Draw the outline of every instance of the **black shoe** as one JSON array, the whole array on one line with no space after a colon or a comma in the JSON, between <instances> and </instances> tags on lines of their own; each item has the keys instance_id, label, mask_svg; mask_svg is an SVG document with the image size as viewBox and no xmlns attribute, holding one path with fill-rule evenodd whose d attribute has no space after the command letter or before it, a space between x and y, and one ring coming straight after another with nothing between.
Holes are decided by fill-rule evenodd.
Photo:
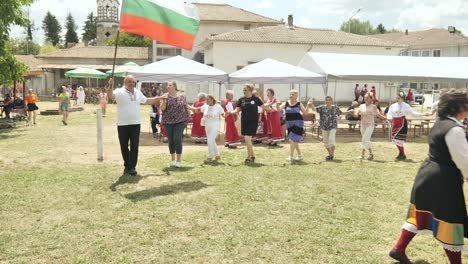
<instances>
[{"instance_id":1,"label":"black shoe","mask_svg":"<svg viewBox=\"0 0 468 264\"><path fill-rule=\"evenodd\" d=\"M128 174L130 174L132 176L136 176L137 175L137 171L133 168L131 168L128 170Z\"/></svg>"},{"instance_id":2,"label":"black shoe","mask_svg":"<svg viewBox=\"0 0 468 264\"><path fill-rule=\"evenodd\" d=\"M63 120L62 119L62 123L66 126L67 126L67 122Z\"/></svg>"},{"instance_id":3,"label":"black shoe","mask_svg":"<svg viewBox=\"0 0 468 264\"><path fill-rule=\"evenodd\" d=\"M405 160L406 159L406 155L401 153L396 157L396 160Z\"/></svg>"},{"instance_id":4,"label":"black shoe","mask_svg":"<svg viewBox=\"0 0 468 264\"><path fill-rule=\"evenodd\" d=\"M255 140L254 139L253 144L260 144L263 142L259 140Z\"/></svg>"},{"instance_id":5,"label":"black shoe","mask_svg":"<svg viewBox=\"0 0 468 264\"><path fill-rule=\"evenodd\" d=\"M125 175L127 175L129 173L129 169L126 167L125 166L123 173Z\"/></svg>"},{"instance_id":6,"label":"black shoe","mask_svg":"<svg viewBox=\"0 0 468 264\"><path fill-rule=\"evenodd\" d=\"M400 262L400 263L407 264L412 264L412 263L408 258L407 256L401 255L401 254L397 252L392 249L389 253L389 256L394 259Z\"/></svg>"}]
</instances>

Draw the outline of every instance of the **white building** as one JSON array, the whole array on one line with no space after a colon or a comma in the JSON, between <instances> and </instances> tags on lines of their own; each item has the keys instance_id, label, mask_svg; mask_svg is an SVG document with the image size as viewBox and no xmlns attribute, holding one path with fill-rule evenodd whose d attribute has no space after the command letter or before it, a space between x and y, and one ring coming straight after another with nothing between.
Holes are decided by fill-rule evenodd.
<instances>
[{"instance_id":1,"label":"white building","mask_svg":"<svg viewBox=\"0 0 468 264\"><path fill-rule=\"evenodd\" d=\"M203 43L205 55L205 64L211 65L224 71L231 73L245 66L262 60L266 58L270 58L296 65L308 51L360 54L398 55L401 49L407 46L375 38L331 30L296 27L292 25L292 17L289 17L289 25L261 27L248 30L240 30L213 36ZM383 84L368 82L364 80L354 80L350 82L338 82L334 91L335 83L329 83L329 95L336 96L336 101L350 101L353 96L353 90L355 83L374 85L383 88ZM307 97L315 97L322 101L325 95L321 85L307 87L302 86L300 90L303 101ZM283 100L287 98L290 85L268 85L276 90L279 99ZM234 86L235 93L240 96L241 86ZM359 62L356 62L356 67L359 67Z\"/></svg>"},{"instance_id":2,"label":"white building","mask_svg":"<svg viewBox=\"0 0 468 264\"><path fill-rule=\"evenodd\" d=\"M406 48L401 50L400 54L401 56L444 57L468 57L468 38L460 33L453 27L449 27L448 29L435 28L427 30L411 32L407 30L405 32L391 33L373 35L373 37L407 46ZM462 83L411 83L409 87L419 90L431 90L433 86L436 89L440 88L459 87L465 87L466 84Z\"/></svg>"}]
</instances>

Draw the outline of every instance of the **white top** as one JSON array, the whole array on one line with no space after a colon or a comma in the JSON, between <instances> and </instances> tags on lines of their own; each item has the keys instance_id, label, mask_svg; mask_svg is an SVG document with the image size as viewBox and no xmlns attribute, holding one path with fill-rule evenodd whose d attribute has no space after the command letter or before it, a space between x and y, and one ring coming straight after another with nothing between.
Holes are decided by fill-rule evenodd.
<instances>
[{"instance_id":1,"label":"white top","mask_svg":"<svg viewBox=\"0 0 468 264\"><path fill-rule=\"evenodd\" d=\"M134 93L131 93L124 87L118 88L113 91L114 97L117 103L117 126L136 125L141 124L140 111L140 104L146 103L147 99L142 93L139 89L134 89Z\"/></svg>"},{"instance_id":2,"label":"white top","mask_svg":"<svg viewBox=\"0 0 468 264\"><path fill-rule=\"evenodd\" d=\"M463 128L463 124L454 118L450 117L449 118L455 121L459 126L454 127L445 135L445 139L451 156L458 169L460 169L464 177L468 179L468 141L467 143L465 132Z\"/></svg>"},{"instance_id":3,"label":"white top","mask_svg":"<svg viewBox=\"0 0 468 264\"><path fill-rule=\"evenodd\" d=\"M209 106L206 104L204 104L200 109L203 113L204 114L203 116L205 119L205 123L206 125L210 124L219 123L221 118L221 114L225 113L224 112L223 108L218 104L215 104L211 106Z\"/></svg>"},{"instance_id":4,"label":"white top","mask_svg":"<svg viewBox=\"0 0 468 264\"><path fill-rule=\"evenodd\" d=\"M410 115L416 117L421 117L424 115L421 113L417 112L413 110L409 104L402 102L401 104L397 103L392 104L389 109L387 116L388 119L396 118L401 117L408 115Z\"/></svg>"},{"instance_id":5,"label":"white top","mask_svg":"<svg viewBox=\"0 0 468 264\"><path fill-rule=\"evenodd\" d=\"M80 98L85 98L85 91L83 90L78 90L77 93L77 97Z\"/></svg>"},{"instance_id":6,"label":"white top","mask_svg":"<svg viewBox=\"0 0 468 264\"><path fill-rule=\"evenodd\" d=\"M226 105L226 108L228 112L230 112L234 110L234 108L232 102L228 102Z\"/></svg>"},{"instance_id":7,"label":"white top","mask_svg":"<svg viewBox=\"0 0 468 264\"><path fill-rule=\"evenodd\" d=\"M374 104L370 104L368 107L366 104L361 104L359 107L359 108L358 112L361 117L361 126L365 127L374 126L375 124L375 117L377 114L377 109L375 105Z\"/></svg>"}]
</instances>

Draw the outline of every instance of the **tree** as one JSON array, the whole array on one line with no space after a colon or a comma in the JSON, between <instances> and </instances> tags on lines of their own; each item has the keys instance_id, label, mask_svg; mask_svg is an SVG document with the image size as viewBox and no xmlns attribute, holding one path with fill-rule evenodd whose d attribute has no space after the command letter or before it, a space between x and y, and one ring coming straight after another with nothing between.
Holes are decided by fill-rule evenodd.
<instances>
[{"instance_id":1,"label":"tree","mask_svg":"<svg viewBox=\"0 0 468 264\"><path fill-rule=\"evenodd\" d=\"M150 47L152 44L152 40L148 38L142 36L129 33L125 33L121 32L119 38L119 46L132 47ZM115 44L117 34L116 34L107 42L108 46L114 46Z\"/></svg>"},{"instance_id":2,"label":"tree","mask_svg":"<svg viewBox=\"0 0 468 264\"><path fill-rule=\"evenodd\" d=\"M361 22L360 20L356 19L352 19L350 20L342 23L341 27L340 28L341 31L347 32L360 35L367 35L371 34L375 31L369 21L367 21Z\"/></svg>"},{"instance_id":3,"label":"tree","mask_svg":"<svg viewBox=\"0 0 468 264\"><path fill-rule=\"evenodd\" d=\"M59 50L59 48L55 46L51 43L50 42L47 42L43 43L43 44L40 49L39 54L45 54L53 52Z\"/></svg>"},{"instance_id":4,"label":"tree","mask_svg":"<svg viewBox=\"0 0 468 264\"><path fill-rule=\"evenodd\" d=\"M56 17L49 12L51 11L48 11L42 22L42 28L44 31L46 37L46 41L50 42L55 46L60 43L61 39L60 40L60 35L62 28Z\"/></svg>"},{"instance_id":5,"label":"tree","mask_svg":"<svg viewBox=\"0 0 468 264\"><path fill-rule=\"evenodd\" d=\"M374 34L383 34L387 33L387 31L385 27L384 27L382 23L380 23L377 27L374 32L376 33Z\"/></svg>"},{"instance_id":6,"label":"tree","mask_svg":"<svg viewBox=\"0 0 468 264\"><path fill-rule=\"evenodd\" d=\"M25 33L27 37L27 39L31 40L32 42L33 38L33 34L35 30L36 32L37 28L35 26L34 21L28 21L27 24L26 23L24 30L25 28Z\"/></svg>"},{"instance_id":7,"label":"tree","mask_svg":"<svg viewBox=\"0 0 468 264\"><path fill-rule=\"evenodd\" d=\"M67 16L66 21L66 23L65 27L67 31L66 30L65 41L65 45L67 48L68 44L69 43L78 43L79 41L78 36L76 32L77 28L78 28L73 18L70 12Z\"/></svg>"},{"instance_id":8,"label":"tree","mask_svg":"<svg viewBox=\"0 0 468 264\"><path fill-rule=\"evenodd\" d=\"M32 4L32 0L2 0L0 3L0 10L2 10L2 14L0 17L0 81L6 83L11 83L15 80L23 80L22 74L27 71L27 66L17 60L8 47L9 33L12 25L26 26L28 19L24 15L22 11L22 6L28 5Z\"/></svg>"},{"instance_id":9,"label":"tree","mask_svg":"<svg viewBox=\"0 0 468 264\"><path fill-rule=\"evenodd\" d=\"M10 39L8 43L8 47L11 52L16 55L35 55L39 54L41 47L40 45L26 38L27 39Z\"/></svg>"},{"instance_id":10,"label":"tree","mask_svg":"<svg viewBox=\"0 0 468 264\"><path fill-rule=\"evenodd\" d=\"M93 13L92 11L87 17L87 19L83 28L82 40L86 42L93 43L95 42L96 38L96 18Z\"/></svg>"}]
</instances>

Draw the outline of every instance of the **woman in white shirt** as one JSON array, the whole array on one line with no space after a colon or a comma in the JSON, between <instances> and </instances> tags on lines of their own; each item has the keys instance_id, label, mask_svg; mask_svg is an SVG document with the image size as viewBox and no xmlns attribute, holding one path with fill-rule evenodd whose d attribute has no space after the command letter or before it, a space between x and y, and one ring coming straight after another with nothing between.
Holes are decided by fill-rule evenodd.
<instances>
[{"instance_id":1,"label":"woman in white shirt","mask_svg":"<svg viewBox=\"0 0 468 264\"><path fill-rule=\"evenodd\" d=\"M405 160L406 156L404 150L404 143L405 143L408 130L408 126L406 116L409 115L416 117L422 117L424 114L416 112L412 109L410 105L404 102L405 98L405 94L403 92L399 92L396 98L397 102L391 105L387 114L387 119L392 120L392 143L396 145L399 151L399 155L395 158L398 160Z\"/></svg>"},{"instance_id":2,"label":"woman in white shirt","mask_svg":"<svg viewBox=\"0 0 468 264\"><path fill-rule=\"evenodd\" d=\"M207 164L211 163L213 159L218 160L220 159L220 154L216 142L216 138L219 133L221 121L221 117L225 118L224 117L224 111L222 107L218 104L216 99L211 95L206 95L206 104L200 107L189 107L191 111L203 113L203 117L201 121L201 125L205 127L207 137L208 153L208 158L203 162Z\"/></svg>"},{"instance_id":3,"label":"woman in white shirt","mask_svg":"<svg viewBox=\"0 0 468 264\"><path fill-rule=\"evenodd\" d=\"M463 183L468 177L468 147L467 138L461 120L468 118L468 96L466 88L461 90L452 90L441 96L438 112L439 116L429 135L429 157L424 161L419 170L414 181L406 222L402 227L400 238L390 252L390 257L403 263L411 263L405 253L406 248L416 234L420 231L427 230L432 231L433 236L441 244L445 251L450 263L461 263L461 252L464 247L463 238L468 236L468 218L463 189Z\"/></svg>"},{"instance_id":4,"label":"woman in white shirt","mask_svg":"<svg viewBox=\"0 0 468 264\"><path fill-rule=\"evenodd\" d=\"M364 98L365 103L360 105L359 108L356 108L354 116L356 117L360 116L360 131L362 135L362 141L361 146L362 150L361 159L364 159L365 152L367 149L369 153L368 160L373 160L373 155L371 145L371 139L375 126L375 118L377 117L384 120L387 118L380 113L375 105L373 104L374 96L372 93L367 93Z\"/></svg>"}]
</instances>

